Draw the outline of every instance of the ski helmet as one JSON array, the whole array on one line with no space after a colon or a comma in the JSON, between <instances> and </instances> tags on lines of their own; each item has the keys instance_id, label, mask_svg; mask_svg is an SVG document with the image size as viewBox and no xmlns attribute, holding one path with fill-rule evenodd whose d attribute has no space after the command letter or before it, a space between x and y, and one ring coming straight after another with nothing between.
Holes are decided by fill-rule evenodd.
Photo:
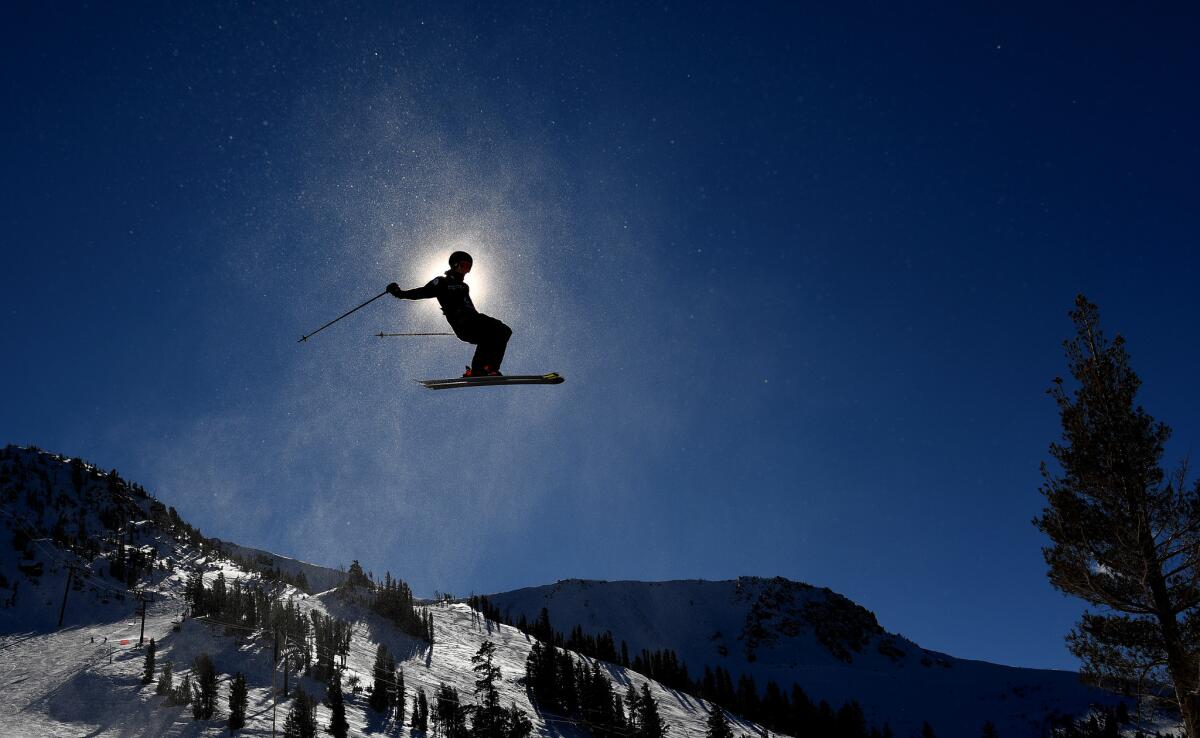
<instances>
[{"instance_id":1,"label":"ski helmet","mask_svg":"<svg viewBox=\"0 0 1200 738\"><path fill-rule=\"evenodd\" d=\"M451 268L453 268L462 261L466 261L473 264L473 259L469 254L463 251L454 251L449 258L449 264Z\"/></svg>"}]
</instances>

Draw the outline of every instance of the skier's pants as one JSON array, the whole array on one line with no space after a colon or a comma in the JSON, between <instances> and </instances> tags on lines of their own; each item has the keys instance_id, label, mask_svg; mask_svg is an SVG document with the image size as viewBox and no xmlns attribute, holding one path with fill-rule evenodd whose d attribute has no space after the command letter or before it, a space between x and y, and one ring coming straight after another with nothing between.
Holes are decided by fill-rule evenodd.
<instances>
[{"instance_id":1,"label":"skier's pants","mask_svg":"<svg viewBox=\"0 0 1200 738\"><path fill-rule=\"evenodd\" d=\"M478 374L488 371L499 371L502 364L508 341L512 334L511 329L501 321L483 314L479 314L467 320L452 326L457 336L462 340L477 345L471 366L472 374Z\"/></svg>"}]
</instances>

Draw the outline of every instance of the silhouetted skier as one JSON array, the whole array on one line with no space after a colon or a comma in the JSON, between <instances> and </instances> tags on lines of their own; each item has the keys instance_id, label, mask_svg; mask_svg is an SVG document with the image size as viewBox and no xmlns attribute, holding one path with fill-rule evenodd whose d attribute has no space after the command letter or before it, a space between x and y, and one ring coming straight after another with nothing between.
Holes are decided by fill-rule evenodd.
<instances>
[{"instance_id":1,"label":"silhouetted skier","mask_svg":"<svg viewBox=\"0 0 1200 738\"><path fill-rule=\"evenodd\" d=\"M436 298L456 337L477 347L471 364L462 376L499 376L508 340L512 334L511 329L501 321L477 311L469 295L469 288L464 281L473 264L472 256L462 251L456 251L449 256L450 269L424 286L409 290L401 290L395 282L387 285L387 292L398 298L410 300Z\"/></svg>"}]
</instances>

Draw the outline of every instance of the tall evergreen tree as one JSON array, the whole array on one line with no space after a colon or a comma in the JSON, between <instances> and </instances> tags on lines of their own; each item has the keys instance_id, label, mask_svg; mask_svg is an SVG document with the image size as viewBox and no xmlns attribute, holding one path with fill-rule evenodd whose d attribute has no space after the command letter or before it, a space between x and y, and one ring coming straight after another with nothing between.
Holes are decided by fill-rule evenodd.
<instances>
[{"instance_id":1,"label":"tall evergreen tree","mask_svg":"<svg viewBox=\"0 0 1200 738\"><path fill-rule=\"evenodd\" d=\"M147 648L144 664L144 669L142 679L142 684L148 684L153 681L155 668L156 644L155 639L151 638Z\"/></svg>"},{"instance_id":2,"label":"tall evergreen tree","mask_svg":"<svg viewBox=\"0 0 1200 738\"><path fill-rule=\"evenodd\" d=\"M989 720L983 726L981 734L981 738L999 738L999 734L994 724Z\"/></svg>"},{"instance_id":3,"label":"tall evergreen tree","mask_svg":"<svg viewBox=\"0 0 1200 738\"><path fill-rule=\"evenodd\" d=\"M199 720L207 720L212 718L215 711L217 698L217 678L214 665L210 657L206 654L201 654L193 661L193 669L196 679L192 686L193 696L192 702L194 719Z\"/></svg>"},{"instance_id":4,"label":"tall evergreen tree","mask_svg":"<svg viewBox=\"0 0 1200 738\"><path fill-rule=\"evenodd\" d=\"M856 737L867 735L866 719L860 704L852 700L841 707L838 712L836 721L838 734L843 736Z\"/></svg>"},{"instance_id":5,"label":"tall evergreen tree","mask_svg":"<svg viewBox=\"0 0 1200 738\"><path fill-rule=\"evenodd\" d=\"M640 722L635 738L664 738L668 731L668 727L662 720L657 707L657 703L649 692L648 683L644 682L641 687L639 703L640 713Z\"/></svg>"},{"instance_id":6,"label":"tall evergreen tree","mask_svg":"<svg viewBox=\"0 0 1200 738\"><path fill-rule=\"evenodd\" d=\"M759 717L760 700L757 687L753 676L744 674L739 678L736 696L737 706L740 713L753 719Z\"/></svg>"},{"instance_id":7,"label":"tall evergreen tree","mask_svg":"<svg viewBox=\"0 0 1200 738\"><path fill-rule=\"evenodd\" d=\"M193 697L193 684L191 674L185 674L183 678L174 689L171 693L169 703L176 705L186 705L191 704Z\"/></svg>"},{"instance_id":8,"label":"tall evergreen tree","mask_svg":"<svg viewBox=\"0 0 1200 738\"><path fill-rule=\"evenodd\" d=\"M506 714L505 721L505 738L529 738L533 730L533 726L532 722L526 714L513 702Z\"/></svg>"},{"instance_id":9,"label":"tall evergreen tree","mask_svg":"<svg viewBox=\"0 0 1200 738\"><path fill-rule=\"evenodd\" d=\"M292 706L284 725L284 738L316 738L317 726L314 701L302 688L298 688Z\"/></svg>"},{"instance_id":10,"label":"tall evergreen tree","mask_svg":"<svg viewBox=\"0 0 1200 738\"><path fill-rule=\"evenodd\" d=\"M486 639L471 659L476 677L475 682L475 695L481 700L473 712L472 735L476 738L504 738L507 729L505 715L495 684L501 677L500 669L494 665L495 643Z\"/></svg>"},{"instance_id":11,"label":"tall evergreen tree","mask_svg":"<svg viewBox=\"0 0 1200 738\"><path fill-rule=\"evenodd\" d=\"M414 713L414 729L422 733L427 733L429 728L429 708L427 696L423 688L419 688L417 696L417 706Z\"/></svg>"},{"instance_id":12,"label":"tall evergreen tree","mask_svg":"<svg viewBox=\"0 0 1200 738\"><path fill-rule=\"evenodd\" d=\"M814 714L813 729L817 734L823 734L832 733L836 728L836 715L831 706L826 700L822 699L818 705Z\"/></svg>"},{"instance_id":13,"label":"tall evergreen tree","mask_svg":"<svg viewBox=\"0 0 1200 738\"><path fill-rule=\"evenodd\" d=\"M393 702L395 709L394 720L397 726L403 726L404 722L406 702L405 679L404 670L401 668L396 670L394 677L395 689L394 687Z\"/></svg>"},{"instance_id":14,"label":"tall evergreen tree","mask_svg":"<svg viewBox=\"0 0 1200 738\"><path fill-rule=\"evenodd\" d=\"M327 731L337 738L347 738L349 726L346 716L344 694L342 690L340 673L335 671L331 676L327 685L326 702L331 711L330 720Z\"/></svg>"},{"instance_id":15,"label":"tall evergreen tree","mask_svg":"<svg viewBox=\"0 0 1200 738\"><path fill-rule=\"evenodd\" d=\"M576 672L579 685L581 715L597 738L614 738L624 731L623 720L618 719L611 682L600 668L599 662L593 661L590 666L584 661Z\"/></svg>"},{"instance_id":16,"label":"tall evergreen tree","mask_svg":"<svg viewBox=\"0 0 1200 738\"><path fill-rule=\"evenodd\" d=\"M1053 542L1044 552L1051 584L1100 608L1100 613L1086 613L1067 639L1071 651L1084 662L1084 676L1101 684L1134 692L1139 684L1170 683L1188 737L1200 738L1200 481L1188 486L1185 467L1168 478L1161 464L1170 429L1150 416L1135 400L1141 382L1130 366L1124 340L1119 335L1110 341L1102 332L1097 307L1080 295L1071 314L1077 334L1064 343L1070 371L1079 386L1070 392L1060 378L1049 391L1058 406L1064 441L1050 445L1050 453L1062 470L1053 474L1044 463L1042 491L1049 503L1035 523Z\"/></svg>"},{"instance_id":17,"label":"tall evergreen tree","mask_svg":"<svg viewBox=\"0 0 1200 738\"><path fill-rule=\"evenodd\" d=\"M637 736L642 722L641 700L637 691L632 682L627 685L627 689L624 698L627 714L627 723L632 735Z\"/></svg>"},{"instance_id":18,"label":"tall evergreen tree","mask_svg":"<svg viewBox=\"0 0 1200 738\"><path fill-rule=\"evenodd\" d=\"M435 723L441 731L444 738L465 738L468 734L466 726L466 710L462 704L456 689L442 682L437 692L434 716Z\"/></svg>"},{"instance_id":19,"label":"tall evergreen tree","mask_svg":"<svg viewBox=\"0 0 1200 738\"><path fill-rule=\"evenodd\" d=\"M369 708L382 713L387 711L390 703L390 696L391 688L390 683L395 667L395 663L386 646L380 642L377 648L377 653L373 668L373 681L372 692L368 702Z\"/></svg>"},{"instance_id":20,"label":"tall evergreen tree","mask_svg":"<svg viewBox=\"0 0 1200 738\"><path fill-rule=\"evenodd\" d=\"M706 725L706 738L733 738L733 732L722 708L714 704L710 710Z\"/></svg>"},{"instance_id":21,"label":"tall evergreen tree","mask_svg":"<svg viewBox=\"0 0 1200 738\"><path fill-rule=\"evenodd\" d=\"M172 663L168 661L163 668L156 686L156 694L170 697L173 693L174 689L173 676L173 667Z\"/></svg>"},{"instance_id":22,"label":"tall evergreen tree","mask_svg":"<svg viewBox=\"0 0 1200 738\"><path fill-rule=\"evenodd\" d=\"M354 560L350 566L345 584L350 587L369 588L372 586L371 580L367 577L358 561Z\"/></svg>"},{"instance_id":23,"label":"tall evergreen tree","mask_svg":"<svg viewBox=\"0 0 1200 738\"><path fill-rule=\"evenodd\" d=\"M612 709L613 721L613 732L620 736L624 736L629 734L629 726L624 709L624 703L621 695L614 690L613 693L613 705Z\"/></svg>"},{"instance_id":24,"label":"tall evergreen tree","mask_svg":"<svg viewBox=\"0 0 1200 738\"><path fill-rule=\"evenodd\" d=\"M248 703L248 694L247 685L243 674L238 672L231 683L229 702L229 727L231 733L244 727L246 710Z\"/></svg>"},{"instance_id":25,"label":"tall evergreen tree","mask_svg":"<svg viewBox=\"0 0 1200 738\"><path fill-rule=\"evenodd\" d=\"M535 701L545 709L554 710L561 710L560 683L558 676L558 654L551 642L534 640L526 662L526 679Z\"/></svg>"}]
</instances>

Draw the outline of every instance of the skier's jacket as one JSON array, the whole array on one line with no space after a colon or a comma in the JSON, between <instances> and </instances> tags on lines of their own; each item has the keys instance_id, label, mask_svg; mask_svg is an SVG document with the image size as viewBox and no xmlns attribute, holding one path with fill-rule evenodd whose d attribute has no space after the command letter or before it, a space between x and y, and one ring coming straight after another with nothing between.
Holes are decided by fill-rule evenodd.
<instances>
[{"instance_id":1,"label":"skier's jacket","mask_svg":"<svg viewBox=\"0 0 1200 738\"><path fill-rule=\"evenodd\" d=\"M423 287L407 290L399 290L395 295L403 299L420 299L437 298L443 313L452 327L457 328L468 322L478 314L469 295L469 287L462 278L453 273L437 277Z\"/></svg>"}]
</instances>

